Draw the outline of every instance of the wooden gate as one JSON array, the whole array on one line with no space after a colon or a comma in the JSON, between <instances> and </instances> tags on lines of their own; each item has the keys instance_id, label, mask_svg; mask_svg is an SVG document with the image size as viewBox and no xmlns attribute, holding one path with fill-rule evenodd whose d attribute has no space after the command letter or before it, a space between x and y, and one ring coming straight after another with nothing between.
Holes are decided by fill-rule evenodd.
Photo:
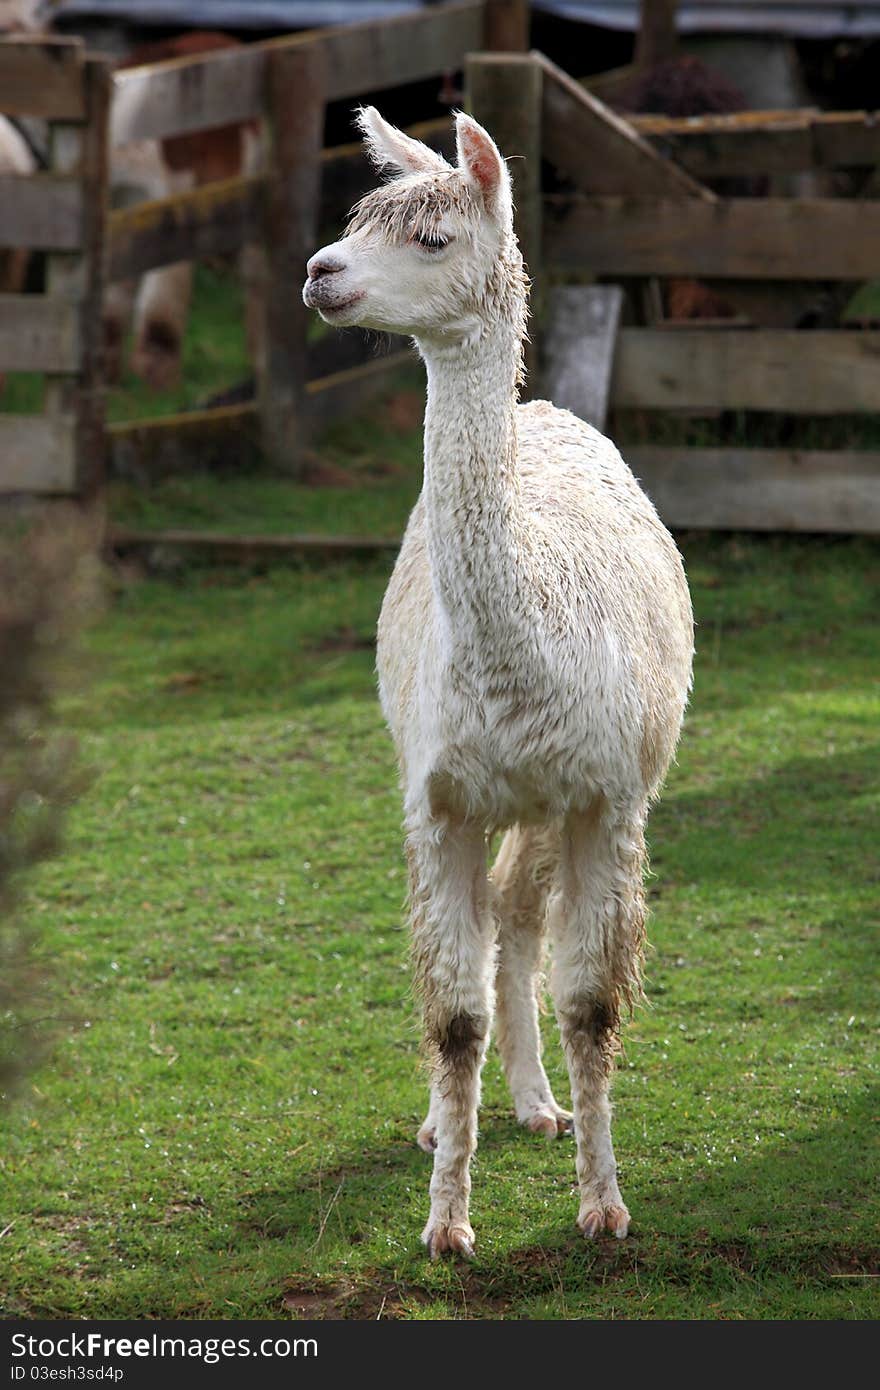
<instances>
[{"instance_id":1,"label":"wooden gate","mask_svg":"<svg viewBox=\"0 0 880 1390\"><path fill-rule=\"evenodd\" d=\"M42 413L34 415L0 414L0 492L87 494L94 490L102 475L104 413L101 373L101 317L107 177L107 115L111 93L110 71L105 63L87 58L80 43L68 40L0 43L0 115L44 117L48 122L48 170L29 176L0 175L0 247L46 250L45 292L40 295L0 294L0 371L37 371L45 373Z\"/></svg>"}]
</instances>

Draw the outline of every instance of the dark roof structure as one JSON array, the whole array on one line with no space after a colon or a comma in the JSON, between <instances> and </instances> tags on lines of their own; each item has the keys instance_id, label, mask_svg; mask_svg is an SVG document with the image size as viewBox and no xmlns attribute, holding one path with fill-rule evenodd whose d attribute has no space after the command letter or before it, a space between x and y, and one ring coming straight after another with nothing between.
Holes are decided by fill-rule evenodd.
<instances>
[{"instance_id":1,"label":"dark roof structure","mask_svg":"<svg viewBox=\"0 0 880 1390\"><path fill-rule=\"evenodd\" d=\"M876 0L858 0L854 4L828 3L823 0L717 0L684 1L678 5L676 20L679 33L709 33L785 35L794 38L864 37L880 35L880 2ZM539 0L535 7L558 16L620 31L633 32L639 27L640 0Z\"/></svg>"},{"instance_id":2,"label":"dark roof structure","mask_svg":"<svg viewBox=\"0 0 880 1390\"><path fill-rule=\"evenodd\" d=\"M63 28L65 21L98 20L131 24L142 28L151 27L275 32L383 19L414 12L424 7L424 0L59 0L55 7L54 18L56 27Z\"/></svg>"},{"instance_id":3,"label":"dark roof structure","mask_svg":"<svg viewBox=\"0 0 880 1390\"><path fill-rule=\"evenodd\" d=\"M217 29L276 32L388 18L416 11L437 0L59 0L55 9L57 27L83 20L127 23L141 27ZM880 35L880 0L859 0L852 4L810 0L685 0L678 8L677 24L681 33L751 33L785 35L804 38L867 37ZM623 32L634 32L638 27L640 0L534 0L535 9L564 18Z\"/></svg>"}]
</instances>

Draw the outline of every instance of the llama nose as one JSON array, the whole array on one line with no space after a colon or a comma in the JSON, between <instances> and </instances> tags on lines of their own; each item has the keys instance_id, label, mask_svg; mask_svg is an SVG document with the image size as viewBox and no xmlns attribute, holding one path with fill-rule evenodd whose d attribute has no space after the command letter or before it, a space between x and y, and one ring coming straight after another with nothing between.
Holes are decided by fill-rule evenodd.
<instances>
[{"instance_id":1,"label":"llama nose","mask_svg":"<svg viewBox=\"0 0 880 1390\"><path fill-rule=\"evenodd\" d=\"M316 280L344 270L344 264L336 257L324 255L319 252L310 259L307 264L308 277L312 280Z\"/></svg>"}]
</instances>

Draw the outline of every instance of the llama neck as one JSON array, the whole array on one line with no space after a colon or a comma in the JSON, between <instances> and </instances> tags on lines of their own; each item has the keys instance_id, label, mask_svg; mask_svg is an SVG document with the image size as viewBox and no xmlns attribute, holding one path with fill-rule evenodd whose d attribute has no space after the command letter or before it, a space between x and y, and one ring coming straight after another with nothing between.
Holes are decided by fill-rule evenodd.
<instances>
[{"instance_id":1,"label":"llama neck","mask_svg":"<svg viewBox=\"0 0 880 1390\"><path fill-rule=\"evenodd\" d=\"M435 595L457 635L464 639L491 632L496 640L522 617L527 591L524 581L525 535L517 460L516 400L522 336L519 323L505 320L481 325L479 333L453 345L422 340L418 342L428 370L428 394L425 420L424 485L428 547Z\"/></svg>"}]
</instances>

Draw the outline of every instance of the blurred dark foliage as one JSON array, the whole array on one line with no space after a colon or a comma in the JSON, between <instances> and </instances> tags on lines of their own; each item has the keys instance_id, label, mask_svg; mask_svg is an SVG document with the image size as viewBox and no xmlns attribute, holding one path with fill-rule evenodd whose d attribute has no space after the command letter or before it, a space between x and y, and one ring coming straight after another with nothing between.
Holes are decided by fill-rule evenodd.
<instances>
[{"instance_id":1,"label":"blurred dark foliage","mask_svg":"<svg viewBox=\"0 0 880 1390\"><path fill-rule=\"evenodd\" d=\"M64 813L89 780L78 761L75 742L56 728L55 705L58 694L79 676L75 653L76 637L96 605L99 586L93 527L76 509L55 505L37 512L0 515L0 1104L7 1102L14 1089L39 1061L56 1033L64 1007L59 998L59 987L36 925L19 911L24 879L33 867L59 850Z\"/></svg>"},{"instance_id":2,"label":"blurred dark foliage","mask_svg":"<svg viewBox=\"0 0 880 1390\"><path fill-rule=\"evenodd\" d=\"M727 114L743 111L747 105L745 96L724 74L692 55L680 54L662 61L635 78L618 103L621 110L681 117ZM673 320L722 319L734 316L735 308L725 296L694 279L672 278L661 283L666 316ZM728 178L708 181L707 186L720 195L727 197L762 196L768 192L767 180L760 178Z\"/></svg>"},{"instance_id":3,"label":"blurred dark foliage","mask_svg":"<svg viewBox=\"0 0 880 1390\"><path fill-rule=\"evenodd\" d=\"M741 91L722 73L693 56L681 55L664 60L633 80L632 86L620 101L621 108L636 112L647 112L675 117L729 113L746 109L746 100Z\"/></svg>"}]
</instances>

